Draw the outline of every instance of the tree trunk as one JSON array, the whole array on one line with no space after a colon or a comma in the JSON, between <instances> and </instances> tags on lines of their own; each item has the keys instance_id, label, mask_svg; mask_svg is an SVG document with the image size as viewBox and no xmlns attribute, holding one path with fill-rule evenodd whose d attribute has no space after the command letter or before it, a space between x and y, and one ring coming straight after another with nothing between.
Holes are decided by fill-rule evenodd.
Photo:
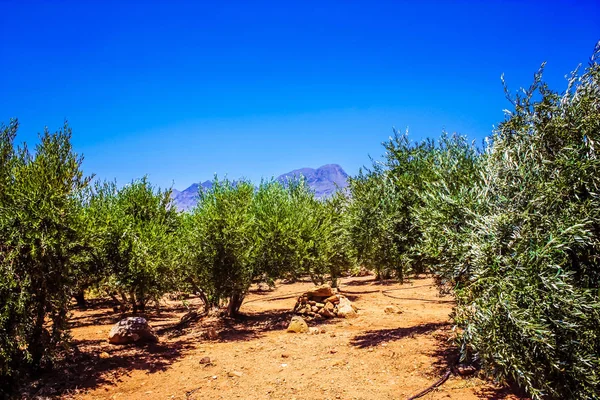
<instances>
[{"instance_id":1,"label":"tree trunk","mask_svg":"<svg viewBox=\"0 0 600 400\"><path fill-rule=\"evenodd\" d=\"M338 266L333 266L330 268L330 272L331 284L332 288L337 288L338 286L340 273L339 272L339 268L336 267Z\"/></svg>"},{"instance_id":2,"label":"tree trunk","mask_svg":"<svg viewBox=\"0 0 600 400\"><path fill-rule=\"evenodd\" d=\"M203 301L204 305L204 310L206 313L210 310L211 306L211 305L205 292L199 287L190 279L188 282L190 283L195 294Z\"/></svg>"},{"instance_id":3,"label":"tree trunk","mask_svg":"<svg viewBox=\"0 0 600 400\"><path fill-rule=\"evenodd\" d=\"M85 294L83 289L79 289L74 295L77 305L80 309L86 309L87 307L87 303L85 299Z\"/></svg>"},{"instance_id":4,"label":"tree trunk","mask_svg":"<svg viewBox=\"0 0 600 400\"><path fill-rule=\"evenodd\" d=\"M234 292L230 297L227 309L227 315L229 316L233 316L237 315L242 304L245 296L242 294L238 292Z\"/></svg>"},{"instance_id":5,"label":"tree trunk","mask_svg":"<svg viewBox=\"0 0 600 400\"><path fill-rule=\"evenodd\" d=\"M135 315L138 311L138 304L137 304L135 295L133 291L131 291L130 294L130 298L129 298L131 306L132 306L132 311Z\"/></svg>"},{"instance_id":6,"label":"tree trunk","mask_svg":"<svg viewBox=\"0 0 600 400\"><path fill-rule=\"evenodd\" d=\"M31 355L32 365L35 372L39 371L40 364L44 353L44 338L45 330L43 325L45 318L45 291L42 290L37 299L38 303L36 311L35 323L31 334L31 338L29 342L29 352Z\"/></svg>"}]
</instances>

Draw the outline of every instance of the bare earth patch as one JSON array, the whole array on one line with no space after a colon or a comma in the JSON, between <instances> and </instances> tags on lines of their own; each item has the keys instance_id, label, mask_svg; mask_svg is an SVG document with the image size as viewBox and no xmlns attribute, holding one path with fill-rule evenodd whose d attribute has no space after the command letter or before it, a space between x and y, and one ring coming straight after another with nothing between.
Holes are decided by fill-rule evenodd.
<instances>
[{"instance_id":1,"label":"bare earth patch","mask_svg":"<svg viewBox=\"0 0 600 400\"><path fill-rule=\"evenodd\" d=\"M448 316L453 304L451 297L440 297L430 278L415 279L403 285L395 283L384 284L374 281L372 277L342 279L341 292L359 307L359 317L354 319L335 319L309 322L309 326L320 328L318 333L294 334L285 331L298 295L313 286L310 282L281 284L272 292L251 292L241 309L242 318L221 320L209 317L182 329L173 328L187 310L178 302L169 302L162 313L148 313L146 317L159 335L160 343L142 346L114 346L107 343L107 335L112 325L120 319L108 305L99 305L88 311L74 313L72 332L76 345L67 365L51 375L43 378L28 395L82 399L315 399L406 399L437 381L457 355L449 342L451 324ZM475 376L466 378L453 375L443 386L426 395L422 399L519 399L507 389L497 387ZM219 334L215 340L208 339L211 328ZM401 313L385 311L386 306L395 306Z\"/></svg>"}]
</instances>

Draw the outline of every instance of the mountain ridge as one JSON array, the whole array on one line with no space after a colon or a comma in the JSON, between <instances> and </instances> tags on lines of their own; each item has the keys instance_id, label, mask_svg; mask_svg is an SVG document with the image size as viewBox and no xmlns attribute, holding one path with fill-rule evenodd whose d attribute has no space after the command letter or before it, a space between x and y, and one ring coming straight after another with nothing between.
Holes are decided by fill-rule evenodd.
<instances>
[{"instance_id":1,"label":"mountain ridge","mask_svg":"<svg viewBox=\"0 0 600 400\"><path fill-rule=\"evenodd\" d=\"M315 169L306 167L298 169L279 175L276 180L284 183L294 178L304 177L309 187L315 192L315 196L319 198L327 197L333 195L337 190L346 188L348 175L339 164L327 164ZM200 183L194 183L187 188L181 191L173 188L172 193L173 201L178 210L183 211L189 210L195 206L198 196L198 191L200 186L206 189L212 187L212 181L207 180Z\"/></svg>"}]
</instances>

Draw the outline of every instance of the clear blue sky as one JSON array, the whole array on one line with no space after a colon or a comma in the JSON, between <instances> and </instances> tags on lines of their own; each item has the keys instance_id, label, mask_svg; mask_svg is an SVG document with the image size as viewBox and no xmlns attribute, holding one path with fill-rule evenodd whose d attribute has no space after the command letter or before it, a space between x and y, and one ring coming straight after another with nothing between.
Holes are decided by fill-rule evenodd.
<instances>
[{"instance_id":1,"label":"clear blue sky","mask_svg":"<svg viewBox=\"0 0 600 400\"><path fill-rule=\"evenodd\" d=\"M44 125L55 131L67 118L73 128L75 149L85 155L84 170L106 179L116 178L120 184L147 174L155 184L183 189L193 182L210 179L214 173L257 180L299 168L338 162L352 175L373 156L381 155L380 143L390 135L392 127L409 130L414 139L439 135L443 128L481 141L503 117L502 109L507 108L500 81L503 72L512 90L528 84L542 61L549 61L545 76L555 89L565 89L564 75L588 59L600 34L600 1L470 1L438 2L368 1L236 2L62 1L0 0L0 122L17 116L21 121L20 139L33 144Z\"/></svg>"}]
</instances>

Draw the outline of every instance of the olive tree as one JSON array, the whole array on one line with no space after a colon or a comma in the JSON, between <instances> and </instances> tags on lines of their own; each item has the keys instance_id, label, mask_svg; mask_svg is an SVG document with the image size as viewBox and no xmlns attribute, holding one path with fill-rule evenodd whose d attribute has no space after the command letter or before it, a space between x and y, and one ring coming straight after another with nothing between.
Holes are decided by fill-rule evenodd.
<instances>
[{"instance_id":1,"label":"olive tree","mask_svg":"<svg viewBox=\"0 0 600 400\"><path fill-rule=\"evenodd\" d=\"M256 273L256 252L259 245L255 230L254 217L251 211L254 194L254 186L246 181L231 182L227 180L221 181L217 178L210 189L200 189L198 203L185 223L188 229L184 254L182 258L189 281L203 293L208 306L217 307L227 301L227 315L236 315L239 309Z\"/></svg>"},{"instance_id":2,"label":"olive tree","mask_svg":"<svg viewBox=\"0 0 600 400\"><path fill-rule=\"evenodd\" d=\"M79 192L85 188L89 181L80 170L82 158L73 151L71 144L71 130L66 123L59 132L51 133L47 129L42 133L33 153L25 146L15 149L13 144L19 124L15 120L7 127L0 127L0 351L0 374L3 382L10 382L9 377L17 374L20 368L29 366L35 369L51 365L54 356L68 338L67 331L67 315L77 264L74 260L81 250L81 238L79 226L78 203Z\"/></svg>"},{"instance_id":3,"label":"olive tree","mask_svg":"<svg viewBox=\"0 0 600 400\"><path fill-rule=\"evenodd\" d=\"M171 203L170 192L154 188L145 177L119 188L112 182L97 183L94 189L86 200L83 219L86 223L88 244L86 255L87 270L95 272L93 278L115 300L124 308L129 306L135 312L143 312L148 302L153 301L158 304L162 295L168 290L172 288L176 278L175 269L174 248L180 221L177 212Z\"/></svg>"}]
</instances>

